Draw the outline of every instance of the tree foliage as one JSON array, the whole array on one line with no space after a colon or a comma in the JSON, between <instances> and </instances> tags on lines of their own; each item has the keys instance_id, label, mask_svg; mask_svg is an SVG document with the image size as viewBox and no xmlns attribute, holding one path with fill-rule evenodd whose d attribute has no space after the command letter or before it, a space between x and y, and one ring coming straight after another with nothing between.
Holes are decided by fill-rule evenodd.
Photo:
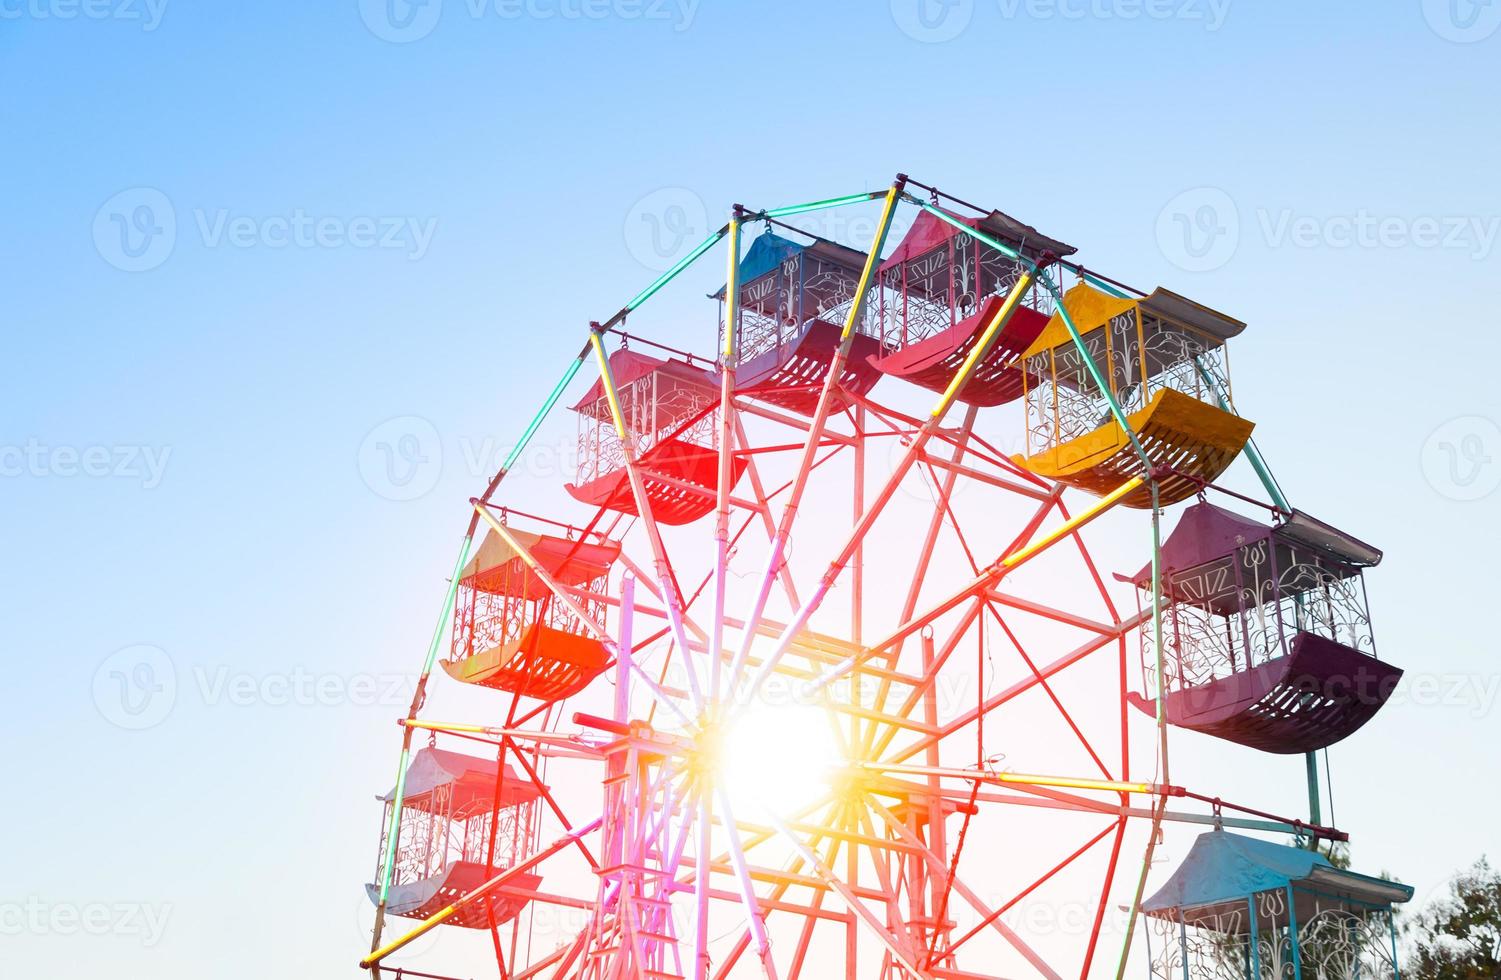
<instances>
[{"instance_id":1,"label":"tree foliage","mask_svg":"<svg viewBox=\"0 0 1501 980\"><path fill-rule=\"evenodd\" d=\"M1420 911L1408 929L1412 940L1412 950L1402 976L1411 980L1495 980L1501 976L1501 875L1483 858L1472 867L1456 876L1448 892Z\"/></svg>"}]
</instances>

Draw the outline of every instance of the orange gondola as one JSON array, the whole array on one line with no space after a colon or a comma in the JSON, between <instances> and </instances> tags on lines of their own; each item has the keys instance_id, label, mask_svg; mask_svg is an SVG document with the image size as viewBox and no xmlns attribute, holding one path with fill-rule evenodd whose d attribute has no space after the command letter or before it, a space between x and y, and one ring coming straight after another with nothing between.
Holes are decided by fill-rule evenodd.
<instances>
[{"instance_id":1,"label":"orange gondola","mask_svg":"<svg viewBox=\"0 0 1501 980\"><path fill-rule=\"evenodd\" d=\"M515 548L492 530L473 559L463 568L456 595L452 648L441 667L459 681L546 701L558 701L582 690L610 662L606 648L551 591ZM507 528L507 530L559 586L575 588L584 607L599 606L590 596L602 594L610 568L620 553L615 542L575 540Z\"/></svg>"}]
</instances>

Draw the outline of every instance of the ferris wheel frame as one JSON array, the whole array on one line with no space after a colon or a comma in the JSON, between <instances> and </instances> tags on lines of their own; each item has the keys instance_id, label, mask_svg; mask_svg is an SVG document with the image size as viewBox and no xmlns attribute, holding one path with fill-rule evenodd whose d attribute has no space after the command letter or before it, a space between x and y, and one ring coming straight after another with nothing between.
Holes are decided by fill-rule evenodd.
<instances>
[{"instance_id":1,"label":"ferris wheel frame","mask_svg":"<svg viewBox=\"0 0 1501 980\"><path fill-rule=\"evenodd\" d=\"M503 977L724 977L752 950L764 977L799 976L817 923L831 921L875 939L882 976L981 977L958 967L958 950L989 929L1045 977L1062 976L1001 918L1008 909L1080 857L1108 841L1106 869L1078 976L1090 975L1130 821L1146 821L1150 829L1130 911L1133 925L1160 824L1173 819L1344 840L1342 832L1318 825L1316 770L1309 768L1312 817L1306 823L1239 806L1246 816L1225 816L1221 802L1170 782L1166 714L1158 708L1154 779L1132 779L1125 686L1128 636L1137 629L1153 629L1161 685L1160 478L1107 384L1094 378L1141 463L1141 473L1071 514L1062 487L1016 466L975 432L976 406L957 424L947 424L975 367L1033 289L1062 296L1052 273L1061 266L1108 290L1120 285L1051 255L1038 262L971 227L963 230L1026 265L956 374L925 416L907 414L838 387L897 205L906 203L957 226L936 190L899 175L887 190L756 212L736 206L729 221L607 320L590 324L586 343L474 507L404 731L371 953L359 965L378 975L382 961L471 903L566 850L579 853L600 880L588 926L568 944L525 966L511 962L492 923L497 964ZM727 242L726 324L735 322L742 228L749 222L880 200L882 215L811 418L758 405L737 390L735 370L719 371L719 397L710 415L717 427L713 565L698 587L686 593L653 512L647 477L604 343L633 312L718 243ZM573 715L591 738L526 726L545 713L513 698L503 726L451 724L418 719L464 567L481 526L504 540L554 596L614 657L615 701L611 716ZM480 739L520 764L564 834L392 941L381 945L404 778L415 732ZM512 530L494 498L507 473L581 367L591 359L597 367L650 559L639 563L625 555L620 595L593 595L557 581ZM849 720L849 784L792 815L737 816L725 788L703 761L711 736L734 720L776 675L796 678L812 696L851 676L875 680L876 701L836 706ZM1011 804L1102 815L1105 826L1006 902L988 903L961 878L943 824L981 804ZM1032 676L979 699L973 709L941 722L931 696L937 678L967 632L1004 608L1081 628L1090 638L1043 664L1021 651ZM936 746L1032 689L1044 691L1100 771L1088 775L1024 773L942 765ZM897 627L873 641L860 636L862 548L904 478L921 470L937 491ZM1009 494L1034 508L1011 542L988 562L970 556L971 578L936 601L922 602L921 587L938 533L954 520L949 498L961 477ZM1079 531L1135 494L1151 494L1152 592L1144 609L1118 612ZM785 559L814 471L847 450L860 470L851 523L811 591L801 594ZM1120 668L1120 759L1104 762L1048 682L1068 667L1113 646ZM1014 570L1055 548L1074 548L1109 616L1105 622L1006 593L999 586ZM572 821L534 766L542 756L593 760L608 772L603 810L589 821ZM729 475L737 453L752 448L743 416L792 429L802 439L780 447L798 459L791 480L769 489L750 456L748 495L736 495ZM726 605L730 554L754 526L765 534L767 554L749 610L735 617ZM813 634L810 621L846 575L851 584L855 637ZM738 903L746 921L730 953L716 965L709 960L710 906ZM873 496L864 494L864 448L878 430L904 447ZM657 641L666 641L687 684L677 692L633 654ZM804 917L792 955L777 962L766 924L772 913ZM746 855L772 838L790 845L794 855L781 870L753 866ZM630 717L632 689L645 691L678 731ZM689 935L676 935L670 912L676 894L692 894ZM957 938L947 915L953 900L968 905L977 922ZM779 587L794 613L783 623L767 617L768 602ZM1214 803L1214 817L1168 809L1173 798ZM1247 454L1276 501L1281 495L1252 445ZM901 670L902 650L918 639L920 671ZM724 329L720 364L734 364L736 330ZM1081 351L1084 343L1064 304L1054 306ZM848 939L845 976L855 977L857 940ZM592 603L616 612L614 631L587 607ZM875 871L875 882L859 882L861 848ZM1134 929L1128 924L1116 976L1124 971ZM958 619L940 639L932 627L953 613ZM886 805L896 789L916 802ZM794 887L811 892L804 903L786 897ZM843 901L843 913L823 907L828 895ZM903 819L902 808L927 811L925 818Z\"/></svg>"}]
</instances>

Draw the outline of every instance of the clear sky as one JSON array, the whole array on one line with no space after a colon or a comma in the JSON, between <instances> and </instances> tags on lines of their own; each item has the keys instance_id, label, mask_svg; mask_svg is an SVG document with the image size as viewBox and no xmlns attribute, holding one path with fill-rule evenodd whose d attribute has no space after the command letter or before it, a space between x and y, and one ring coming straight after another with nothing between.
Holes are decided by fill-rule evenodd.
<instances>
[{"instance_id":1,"label":"clear sky","mask_svg":"<svg viewBox=\"0 0 1501 980\"><path fill-rule=\"evenodd\" d=\"M802 3L779 0L397 0L237 3L214 0L0 0L0 174L7 200L0 243L4 384L0 389L0 606L9 697L6 845L0 852L0 972L7 976L237 977L350 975L368 919L363 893L404 709L473 495L582 341L585 322L610 314L736 201L760 207L883 187L898 170L1013 214L1079 246L1086 263L1142 287L1162 283L1250 323L1233 354L1237 401L1293 502L1386 549L1370 580L1378 650L1410 675L1369 729L1333 749L1335 807L1363 870L1394 872L1425 894L1496 843L1500 679L1494 635L1501 528L1501 356L1494 287L1501 264L1501 141L1496 124L1501 6L1462 0L1261 0L887 0ZM1183 743L1185 773L1235 773L1242 795L1298 811L1303 790L1297 761L1266 761L1203 739ZM565 467L572 422L559 421L527 460L540 487ZM666 332L708 354L713 314L688 295L662 309L701 311ZM448 968L484 970L463 948ZM859 226L818 226L857 239Z\"/></svg>"}]
</instances>

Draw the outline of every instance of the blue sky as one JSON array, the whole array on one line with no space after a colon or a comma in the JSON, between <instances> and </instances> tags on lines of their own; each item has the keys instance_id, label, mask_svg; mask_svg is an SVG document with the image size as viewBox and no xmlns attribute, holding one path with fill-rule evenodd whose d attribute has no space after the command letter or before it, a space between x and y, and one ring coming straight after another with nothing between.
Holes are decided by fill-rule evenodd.
<instances>
[{"instance_id":1,"label":"blue sky","mask_svg":"<svg viewBox=\"0 0 1501 980\"><path fill-rule=\"evenodd\" d=\"M1494 123L1501 7L1450 0L1304 4L1217 0L970 0L820 4L723 0L474 0L239 4L209 0L0 0L0 175L8 192L0 261L5 300L0 591L11 699L10 845L0 857L6 974L254 977L268 961L335 976L354 962L378 816L370 797L389 783L397 730L472 495L580 345L586 321L609 315L736 201L760 207L883 187L898 170L1014 214L1079 247L1085 263L1137 285L1168 285L1251 324L1232 354L1237 400L1293 502L1387 549L1370 582L1379 650L1409 671L1408 687L1368 730L1333 750L1337 812L1367 870L1390 869L1425 892L1494 845L1498 677L1492 628L1501 454L1496 308L1501 148ZM708 354L715 266L663 300L650 328ZM1299 808L1298 766L1237 756L1250 797ZM524 499L544 499L573 429L564 421L544 431ZM1223 749L1201 740L1184 748L1186 772L1223 769ZM866 212L819 229L858 238Z\"/></svg>"}]
</instances>

